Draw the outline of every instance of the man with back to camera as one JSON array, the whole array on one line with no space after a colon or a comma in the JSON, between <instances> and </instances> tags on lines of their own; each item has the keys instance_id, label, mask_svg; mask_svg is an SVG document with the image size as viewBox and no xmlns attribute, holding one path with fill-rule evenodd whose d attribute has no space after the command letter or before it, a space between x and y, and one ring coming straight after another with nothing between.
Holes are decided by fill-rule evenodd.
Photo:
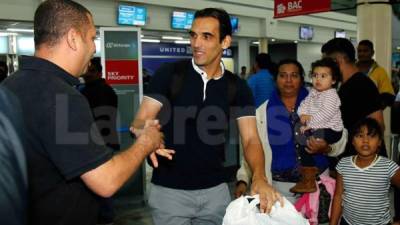
<instances>
[{"instance_id":1,"label":"man with back to camera","mask_svg":"<svg viewBox=\"0 0 400 225\"><path fill-rule=\"evenodd\" d=\"M350 131L352 130L352 126L357 123L357 121L363 118L368 117L374 118L384 128L383 114L381 110L381 104L378 90L374 84L369 78L359 71L356 65L355 52L354 46L352 44L348 39L342 38L335 38L330 40L322 46L321 51L324 57L332 58L338 65L342 75L341 85L338 91L338 94L341 101L341 110L343 123L345 128ZM349 139L343 156L354 155L355 151L351 141Z\"/></svg>"},{"instance_id":2,"label":"man with back to camera","mask_svg":"<svg viewBox=\"0 0 400 225\"><path fill-rule=\"evenodd\" d=\"M255 114L251 91L245 81L226 70L221 60L223 50L229 47L231 43L232 30L228 13L221 9L208 8L196 11L192 27L189 33L193 56L192 61L184 61L173 64L164 64L153 76L145 96L133 123L133 133L139 133L144 120L157 118L169 117L163 127L167 148L175 150L174 160L168 162L160 158L158 168L153 170L152 185L149 196L149 204L151 208L153 220L156 225L211 224L221 224L227 205L231 200L223 169L224 147L230 108L234 108L235 113L230 117L237 122L242 141L245 157L254 172L253 178L252 192L260 194L261 203L260 207L262 212L269 212L273 204L278 200L282 200L280 194L273 189L267 182L265 174L263 151L257 134ZM177 80L182 82L174 96L172 92ZM235 94L230 95L235 88Z\"/></svg>"},{"instance_id":3,"label":"man with back to camera","mask_svg":"<svg viewBox=\"0 0 400 225\"><path fill-rule=\"evenodd\" d=\"M374 82L378 89L381 98L382 104L382 109L393 104L395 98L395 94L391 82L387 73L383 67L379 66L377 62L373 58L375 52L373 44L370 40L363 40L359 42L357 48L357 52L358 60L356 64L359 70L367 75Z\"/></svg>"},{"instance_id":4,"label":"man with back to camera","mask_svg":"<svg viewBox=\"0 0 400 225\"><path fill-rule=\"evenodd\" d=\"M273 64L269 55L265 53L259 53L255 59L254 67L256 71L256 73L250 76L247 82L252 91L255 103L255 107L257 108L268 99L275 88L275 82L272 75L273 69Z\"/></svg>"},{"instance_id":5,"label":"man with back to camera","mask_svg":"<svg viewBox=\"0 0 400 225\"><path fill-rule=\"evenodd\" d=\"M142 134L133 145L123 152L113 156L110 149L105 146L96 127L88 104L84 96L79 93L74 86L79 84L78 77L86 71L89 62L95 51L94 40L96 36L96 31L91 13L83 6L73 1L67 0L49 0L41 3L37 9L34 18L34 30L35 52L34 57L22 57L21 69L4 81L4 86L16 95L21 104L27 137L27 146L26 153L29 185L28 218L29 224L52 225L56 224L83 225L91 225L97 223L98 209L95 195L106 197L113 195L140 166L146 156L157 149L157 153L171 158L172 151L162 150L162 138L157 121L147 121Z\"/></svg>"},{"instance_id":6,"label":"man with back to camera","mask_svg":"<svg viewBox=\"0 0 400 225\"><path fill-rule=\"evenodd\" d=\"M102 78L102 66L100 60L101 59L97 57L90 60L90 65L88 68L86 73L82 76L85 81L83 88L81 89L81 93L87 98L89 105L91 109L98 128L104 140L106 145L111 148L115 151L118 151L120 147L119 143L119 139L117 131L117 119L118 101L118 97L115 92L113 88L108 84L106 82L104 78Z\"/></svg>"}]
</instances>

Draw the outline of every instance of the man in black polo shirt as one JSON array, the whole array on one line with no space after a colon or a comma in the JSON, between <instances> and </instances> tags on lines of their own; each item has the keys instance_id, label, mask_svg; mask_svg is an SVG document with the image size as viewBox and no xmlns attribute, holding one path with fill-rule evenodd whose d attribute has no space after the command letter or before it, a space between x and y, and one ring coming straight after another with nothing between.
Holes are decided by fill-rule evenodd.
<instances>
[{"instance_id":1,"label":"man in black polo shirt","mask_svg":"<svg viewBox=\"0 0 400 225\"><path fill-rule=\"evenodd\" d=\"M94 40L96 36L96 31L90 12L80 4L67 0L49 0L41 3L35 12L34 25L35 57L23 57L20 69L3 82L4 86L16 95L22 106L23 118L26 126L27 140L26 156L27 160L29 185L28 220L29 224L52 225L56 224L85 225L96 224L98 214L96 196L108 197L115 193L134 172L140 167L143 160L150 153L162 146L162 136L156 123L152 120L152 126L146 126L142 135L137 139L136 143L120 154L113 156L110 150L104 144L95 124L88 104L84 96L79 93L74 86L79 85L78 77L86 71L90 59L95 51ZM169 151L158 151L170 158Z\"/></svg>"},{"instance_id":2,"label":"man in black polo shirt","mask_svg":"<svg viewBox=\"0 0 400 225\"><path fill-rule=\"evenodd\" d=\"M114 90L111 86L107 84L104 78L102 78L102 67L101 63L100 58L93 58L87 71L82 77L84 78L85 82L83 87L80 91L87 99L98 128L107 146L118 152L119 148L120 148L117 130L117 119L118 97Z\"/></svg>"},{"instance_id":3,"label":"man in black polo shirt","mask_svg":"<svg viewBox=\"0 0 400 225\"><path fill-rule=\"evenodd\" d=\"M323 45L321 51L325 57L330 57L336 61L342 74L342 79L340 88L338 92L341 102L341 110L344 126L347 130L351 131L353 127L357 122L359 120L366 117L370 117L376 119L384 129L383 113L382 115L379 93L374 83L364 74L359 71L355 64L355 48L349 40L344 38L334 38ZM356 153L351 140L348 140L346 148L342 156L354 155Z\"/></svg>"},{"instance_id":4,"label":"man in black polo shirt","mask_svg":"<svg viewBox=\"0 0 400 225\"><path fill-rule=\"evenodd\" d=\"M159 167L153 170L152 183L149 199L149 203L155 225L206 224L221 224L227 206L231 199L222 168L224 155L225 134L229 119L236 119L244 148L244 155L253 170L252 193L260 194L262 212L270 210L275 201L281 199L280 195L266 181L263 152L256 128L256 122L253 98L250 90L245 81L226 70L221 60L223 50L230 46L232 31L229 16L224 10L211 8L196 11L192 27L189 33L193 55L192 61L163 65L154 75L148 87L146 95L137 113L133 126L136 132L140 131L142 121L155 118L166 119L163 129L167 148L174 149L176 153L172 161L158 160ZM234 107L234 113L229 118L229 111Z\"/></svg>"}]
</instances>

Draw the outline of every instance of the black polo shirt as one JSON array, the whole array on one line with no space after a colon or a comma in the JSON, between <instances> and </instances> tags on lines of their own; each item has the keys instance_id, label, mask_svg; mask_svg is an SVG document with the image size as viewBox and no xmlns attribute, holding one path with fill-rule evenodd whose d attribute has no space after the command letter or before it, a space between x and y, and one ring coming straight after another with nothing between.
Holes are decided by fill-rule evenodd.
<instances>
[{"instance_id":1,"label":"black polo shirt","mask_svg":"<svg viewBox=\"0 0 400 225\"><path fill-rule=\"evenodd\" d=\"M111 148L116 151L120 149L118 133L117 132L117 118L118 98L115 92L111 86L106 83L105 79L101 78L89 82L85 82L85 84L81 92L87 99L91 109L98 128L107 146Z\"/></svg>"},{"instance_id":2,"label":"black polo shirt","mask_svg":"<svg viewBox=\"0 0 400 225\"><path fill-rule=\"evenodd\" d=\"M217 79L205 80L206 75L202 75L194 69L189 60L182 85L173 101L170 95L170 88L174 78L174 64L164 64L154 75L149 85L147 97L158 101L163 105L158 117L163 125L162 129L165 135L165 143L167 148L176 150L176 152L172 161L159 157L159 167L153 170L152 183L172 188L192 190L212 187L226 181L226 175L223 170L224 154L224 149L229 120L235 120L241 117L255 115L254 101L250 90L245 81L239 78L235 79L236 89L234 101L229 106L228 97L228 79L225 75Z\"/></svg>"},{"instance_id":3,"label":"black polo shirt","mask_svg":"<svg viewBox=\"0 0 400 225\"><path fill-rule=\"evenodd\" d=\"M111 151L105 147L95 125L87 100L73 87L79 83L77 79L56 65L44 59L33 57L23 57L21 63L20 70L4 81L3 85L14 93L21 103L23 116L26 128L28 146L26 150L28 169L29 193L29 224L49 225L60 224L83 225L96 224L97 214L97 204L94 194L88 189L80 178L82 174L97 167L107 161L112 157Z\"/></svg>"}]
</instances>

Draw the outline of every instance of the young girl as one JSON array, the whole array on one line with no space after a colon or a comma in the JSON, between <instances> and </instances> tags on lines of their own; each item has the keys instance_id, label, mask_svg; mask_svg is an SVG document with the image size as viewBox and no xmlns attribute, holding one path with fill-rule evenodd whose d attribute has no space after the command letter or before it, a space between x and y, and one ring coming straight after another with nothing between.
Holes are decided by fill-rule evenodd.
<instances>
[{"instance_id":1,"label":"young girl","mask_svg":"<svg viewBox=\"0 0 400 225\"><path fill-rule=\"evenodd\" d=\"M391 218L389 205L390 205L388 190L391 184L400 187L400 173L399 166L394 162L382 156L377 155L382 143L383 133L377 121L371 118L364 118L356 124L352 133L352 143L358 155L346 157L341 159L336 167L338 173L337 177L336 188L332 206L330 225L337 225L340 220L340 225L357 225L361 224L366 225L383 225L390 224Z\"/></svg>"},{"instance_id":2,"label":"young girl","mask_svg":"<svg viewBox=\"0 0 400 225\"><path fill-rule=\"evenodd\" d=\"M302 179L289 191L297 193L315 192L317 188L315 180L318 170L313 159L312 155L306 152L305 148L308 138L311 137L324 139L329 144L336 143L342 137L343 123L341 117L340 106L341 102L335 88L340 77L340 71L336 63L332 59L326 58L317 61L312 64L312 79L313 87L308 95L302 102L299 107L297 112L300 118L301 123L297 123L295 130L295 135L296 143L300 149L298 153L301 165Z\"/></svg>"}]
</instances>

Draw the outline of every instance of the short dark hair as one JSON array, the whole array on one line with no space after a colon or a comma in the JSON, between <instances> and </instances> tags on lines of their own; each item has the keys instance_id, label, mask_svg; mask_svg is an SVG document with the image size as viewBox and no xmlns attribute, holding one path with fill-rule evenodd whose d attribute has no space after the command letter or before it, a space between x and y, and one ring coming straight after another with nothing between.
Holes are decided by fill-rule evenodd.
<instances>
[{"instance_id":1,"label":"short dark hair","mask_svg":"<svg viewBox=\"0 0 400 225\"><path fill-rule=\"evenodd\" d=\"M341 81L341 73L339 68L337 64L333 59L329 58L323 58L312 63L311 68L312 66L312 73L316 67L327 67L331 70L332 78L332 79L337 82L332 86L337 87L339 81Z\"/></svg>"},{"instance_id":2,"label":"short dark hair","mask_svg":"<svg viewBox=\"0 0 400 225\"><path fill-rule=\"evenodd\" d=\"M220 43L227 35L232 36L232 26L230 20L229 14L223 9L215 8L205 8L203 9L195 12L194 19L200 18L211 17L216 19L219 21L219 25Z\"/></svg>"},{"instance_id":3,"label":"short dark hair","mask_svg":"<svg viewBox=\"0 0 400 225\"><path fill-rule=\"evenodd\" d=\"M369 117L367 117L360 120L356 123L351 131L351 139L352 141L354 137L361 132L361 128L365 126L366 127L368 131L368 135L374 136L377 135L381 141L382 139L383 141L383 132L381 127L378 122L374 119Z\"/></svg>"},{"instance_id":4,"label":"short dark hair","mask_svg":"<svg viewBox=\"0 0 400 225\"><path fill-rule=\"evenodd\" d=\"M73 1L69 0L47 0L42 2L36 10L34 17L34 40L36 48L45 43L50 46L54 46L71 28L74 28L82 32L80 34L84 34L82 29L90 23L88 15L91 15L90 11L83 6Z\"/></svg>"},{"instance_id":5,"label":"short dark hair","mask_svg":"<svg viewBox=\"0 0 400 225\"><path fill-rule=\"evenodd\" d=\"M90 62L90 67L88 68L92 71L89 72L101 73L102 72L102 68L101 61L99 57L94 57L96 58L92 58Z\"/></svg>"},{"instance_id":6,"label":"short dark hair","mask_svg":"<svg viewBox=\"0 0 400 225\"><path fill-rule=\"evenodd\" d=\"M364 39L366 40L361 40L358 45L362 45L367 47L371 50L373 51L374 50L374 46L372 42L370 40Z\"/></svg>"},{"instance_id":7,"label":"short dark hair","mask_svg":"<svg viewBox=\"0 0 400 225\"><path fill-rule=\"evenodd\" d=\"M271 59L270 55L269 55L266 53L260 53L256 56L255 60L259 68L264 69L268 69L271 63Z\"/></svg>"},{"instance_id":8,"label":"short dark hair","mask_svg":"<svg viewBox=\"0 0 400 225\"><path fill-rule=\"evenodd\" d=\"M340 53L345 55L348 61L349 62L353 63L356 61L355 56L355 49L351 41L345 38L333 38L323 45L320 51L326 55L330 55L336 53Z\"/></svg>"},{"instance_id":9,"label":"short dark hair","mask_svg":"<svg viewBox=\"0 0 400 225\"><path fill-rule=\"evenodd\" d=\"M300 76L302 81L304 81L304 69L300 62L294 59L282 59L277 65L277 72L273 74L275 80L276 80L278 75L279 69L280 67L284 65L291 64L296 65L294 66L298 67L299 73Z\"/></svg>"}]
</instances>

